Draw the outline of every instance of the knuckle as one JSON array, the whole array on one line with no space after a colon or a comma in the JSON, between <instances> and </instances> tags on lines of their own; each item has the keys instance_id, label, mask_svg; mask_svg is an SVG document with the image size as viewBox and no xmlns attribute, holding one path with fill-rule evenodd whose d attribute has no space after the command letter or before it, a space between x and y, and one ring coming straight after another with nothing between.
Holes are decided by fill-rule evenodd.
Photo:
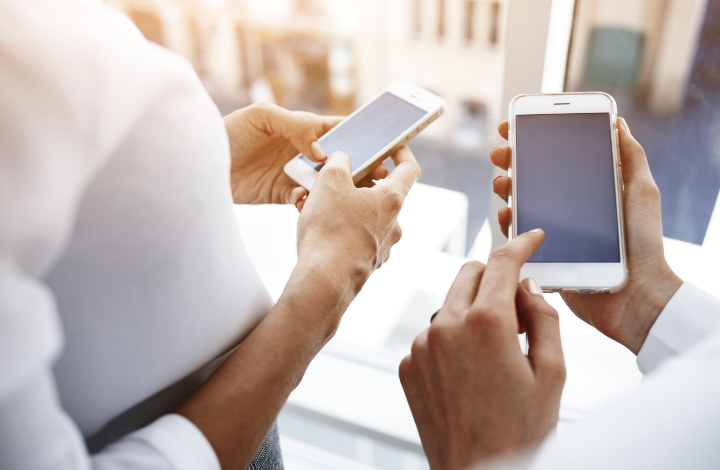
<instances>
[{"instance_id":1,"label":"knuckle","mask_svg":"<svg viewBox=\"0 0 720 470\"><path fill-rule=\"evenodd\" d=\"M469 327L480 330L495 330L500 328L502 324L502 320L501 316L497 314L495 309L484 303L481 303L471 309L466 317L467 322Z\"/></svg>"},{"instance_id":2,"label":"knuckle","mask_svg":"<svg viewBox=\"0 0 720 470\"><path fill-rule=\"evenodd\" d=\"M402 229L399 224L396 223L392 234L393 244L397 243L401 240L403 232Z\"/></svg>"},{"instance_id":3,"label":"knuckle","mask_svg":"<svg viewBox=\"0 0 720 470\"><path fill-rule=\"evenodd\" d=\"M660 199L661 195L659 188L653 179L648 183L647 187L648 193L654 198L658 200Z\"/></svg>"},{"instance_id":4,"label":"knuckle","mask_svg":"<svg viewBox=\"0 0 720 470\"><path fill-rule=\"evenodd\" d=\"M488 264L491 262L502 264L515 261L514 260L513 252L509 249L507 244L498 248L491 253L489 257Z\"/></svg>"},{"instance_id":5,"label":"knuckle","mask_svg":"<svg viewBox=\"0 0 720 470\"><path fill-rule=\"evenodd\" d=\"M484 269L485 265L479 261L473 260L467 262L462 266L461 270L465 271L466 270L472 271L476 272Z\"/></svg>"},{"instance_id":6,"label":"knuckle","mask_svg":"<svg viewBox=\"0 0 720 470\"><path fill-rule=\"evenodd\" d=\"M405 383L409 378L412 374L412 367L413 363L411 355L407 355L409 356L404 357L399 366L399 376L401 383Z\"/></svg>"},{"instance_id":7,"label":"knuckle","mask_svg":"<svg viewBox=\"0 0 720 470\"><path fill-rule=\"evenodd\" d=\"M553 321L559 325L559 316L556 309L546 302L543 297L538 296L537 300L539 303L537 310L539 314L544 316Z\"/></svg>"},{"instance_id":8,"label":"knuckle","mask_svg":"<svg viewBox=\"0 0 720 470\"><path fill-rule=\"evenodd\" d=\"M313 127L311 122L309 118L305 116L300 115L296 115L295 121L296 131L303 134L313 132Z\"/></svg>"},{"instance_id":9,"label":"knuckle","mask_svg":"<svg viewBox=\"0 0 720 470\"><path fill-rule=\"evenodd\" d=\"M437 352L445 348L446 345L451 338L453 327L449 323L435 320L428 329L427 336L427 349L432 352Z\"/></svg>"},{"instance_id":10,"label":"knuckle","mask_svg":"<svg viewBox=\"0 0 720 470\"><path fill-rule=\"evenodd\" d=\"M387 194L385 198L387 207L390 212L395 214L399 213L403 205L403 199L397 190L389 189Z\"/></svg>"},{"instance_id":11,"label":"knuckle","mask_svg":"<svg viewBox=\"0 0 720 470\"><path fill-rule=\"evenodd\" d=\"M253 103L250 107L250 109L255 110L261 112L273 111L280 107L272 103L262 101L264 102L259 102Z\"/></svg>"},{"instance_id":12,"label":"knuckle","mask_svg":"<svg viewBox=\"0 0 720 470\"><path fill-rule=\"evenodd\" d=\"M566 368L564 360L562 356L556 357L549 361L547 365L547 372L551 381L555 383L564 383L566 379Z\"/></svg>"},{"instance_id":13,"label":"knuckle","mask_svg":"<svg viewBox=\"0 0 720 470\"><path fill-rule=\"evenodd\" d=\"M411 346L411 356L418 357L422 357L427 349L427 343L424 338L420 334L413 342Z\"/></svg>"},{"instance_id":14,"label":"knuckle","mask_svg":"<svg viewBox=\"0 0 720 470\"><path fill-rule=\"evenodd\" d=\"M659 200L661 196L660 191L657 185L652 176L648 175L644 175L643 177L639 178L637 183L639 188L645 196L657 200Z\"/></svg>"}]
</instances>

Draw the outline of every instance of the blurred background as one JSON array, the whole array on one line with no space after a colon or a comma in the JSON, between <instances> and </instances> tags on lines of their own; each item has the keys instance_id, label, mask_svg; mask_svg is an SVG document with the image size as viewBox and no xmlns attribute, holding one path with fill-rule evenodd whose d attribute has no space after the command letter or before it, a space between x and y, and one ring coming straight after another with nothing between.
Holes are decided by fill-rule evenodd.
<instances>
[{"instance_id":1,"label":"blurred background","mask_svg":"<svg viewBox=\"0 0 720 470\"><path fill-rule=\"evenodd\" d=\"M490 201L487 189L492 172L485 156L496 143L495 124L504 116L506 103L502 103L504 47L509 0L106 0L107 4L126 13L148 39L186 56L193 64L223 114L256 101L272 101L287 108L345 116L394 81L408 80L439 94L448 104L448 115L428 128L412 146L424 167L423 182L463 192L469 195L468 250L487 216ZM701 245L720 185L720 145L714 137L720 129L717 101L720 88L720 7L717 0L578 0L572 7L572 34L563 91L600 90L614 94L620 109L647 150L662 193L665 235Z\"/></svg>"},{"instance_id":2,"label":"blurred background","mask_svg":"<svg viewBox=\"0 0 720 470\"><path fill-rule=\"evenodd\" d=\"M126 13L148 39L180 53L190 60L223 114L256 101L272 101L286 108L328 114L347 115L393 82L403 80L415 83L443 97L448 105L448 114L428 128L413 147L425 171L423 182L462 191L470 195L471 216L467 240L474 240L488 212L491 169L487 157L490 140L487 131L495 128L500 112L504 17L507 13L507 0L106 0L107 4Z\"/></svg>"},{"instance_id":3,"label":"blurred background","mask_svg":"<svg viewBox=\"0 0 720 470\"><path fill-rule=\"evenodd\" d=\"M445 98L448 112L410 144L424 170L420 183L404 209L405 249L393 250L394 259L374 276L348 312L335 339L315 361L279 418L287 468L419 469L428 467L397 379L397 363L440 304L458 267L469 258L485 259L490 248L504 242L493 225L500 200L491 198L490 182L499 172L491 167L487 155L493 146L503 144L496 132L497 123L506 118L508 100L517 93L601 90L613 94L635 137L643 144L661 192L666 253L674 269L716 295L720 294L707 267L720 260L716 240L720 235L720 216L713 217L720 186L720 0L104 0L108 5L127 14L149 40L187 57L224 115L255 101L271 101L288 108L327 114L348 114L396 80L411 81ZM633 356L577 320L555 295L547 297L559 309L568 374L559 423L571 423L613 396L640 384ZM257 267L272 295L278 296L294 263L294 215L283 208L238 207L238 218L254 222L239 225ZM262 233L248 231L250 225L274 227ZM279 224L285 234L283 240L273 240Z\"/></svg>"}]
</instances>

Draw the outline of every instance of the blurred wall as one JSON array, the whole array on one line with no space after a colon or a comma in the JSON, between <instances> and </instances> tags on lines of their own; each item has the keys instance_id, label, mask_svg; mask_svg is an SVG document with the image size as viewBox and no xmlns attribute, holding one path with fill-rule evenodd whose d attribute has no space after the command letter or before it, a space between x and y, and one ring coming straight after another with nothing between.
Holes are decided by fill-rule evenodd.
<instances>
[{"instance_id":1,"label":"blurred wall","mask_svg":"<svg viewBox=\"0 0 720 470\"><path fill-rule=\"evenodd\" d=\"M411 81L442 96L448 103L448 115L427 130L425 134L463 146L480 149L488 137L487 122L495 122L502 115L500 105L506 13L508 0L106 0L107 4L126 13L136 24L146 37L185 56L191 61L208 90L219 103L228 102L229 109L260 100L269 100L290 108L346 115L396 80Z\"/></svg>"},{"instance_id":2,"label":"blurred wall","mask_svg":"<svg viewBox=\"0 0 720 470\"><path fill-rule=\"evenodd\" d=\"M671 114L680 109L684 100L706 4L706 0L578 0L571 55L568 72L568 89L574 91L598 88L612 92L629 93L658 114ZM603 69L604 74L594 72Z\"/></svg>"}]
</instances>

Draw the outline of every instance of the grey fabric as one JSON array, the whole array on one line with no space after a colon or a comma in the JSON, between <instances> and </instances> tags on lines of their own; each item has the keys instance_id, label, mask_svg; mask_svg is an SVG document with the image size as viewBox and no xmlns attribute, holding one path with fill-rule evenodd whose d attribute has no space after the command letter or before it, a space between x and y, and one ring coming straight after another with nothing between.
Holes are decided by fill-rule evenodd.
<instances>
[{"instance_id":1,"label":"grey fabric","mask_svg":"<svg viewBox=\"0 0 720 470\"><path fill-rule=\"evenodd\" d=\"M229 351L198 370L125 411L110 421L96 434L86 439L86 445L90 453L94 454L126 435L149 424L162 415L170 413L198 389L207 379L226 359L234 350Z\"/></svg>"},{"instance_id":2,"label":"grey fabric","mask_svg":"<svg viewBox=\"0 0 720 470\"><path fill-rule=\"evenodd\" d=\"M256 454L249 466L247 470L284 470L284 466L281 452L277 422L275 422Z\"/></svg>"}]
</instances>

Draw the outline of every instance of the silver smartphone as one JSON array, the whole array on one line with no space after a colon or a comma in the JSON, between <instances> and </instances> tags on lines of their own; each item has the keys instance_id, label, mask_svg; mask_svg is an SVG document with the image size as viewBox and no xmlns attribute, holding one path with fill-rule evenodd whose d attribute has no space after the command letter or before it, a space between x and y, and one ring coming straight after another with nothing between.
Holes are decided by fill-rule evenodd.
<instances>
[{"instance_id":1,"label":"silver smartphone","mask_svg":"<svg viewBox=\"0 0 720 470\"><path fill-rule=\"evenodd\" d=\"M538 228L545 230L545 241L521 269L521 278L533 277L545 291L568 291L584 293L611 292L622 289L627 281L626 250L622 201L623 193L618 144L617 111L614 99L604 92L518 95L510 102L509 139L512 151L512 160L509 170L512 181L512 194L509 201L513 213L511 237Z\"/></svg>"},{"instance_id":2,"label":"silver smartphone","mask_svg":"<svg viewBox=\"0 0 720 470\"><path fill-rule=\"evenodd\" d=\"M357 183L387 158L408 142L444 113L445 103L442 98L418 86L403 81L391 85L372 100L357 110L319 139L322 146L328 156L338 150L346 153L351 157L353 182ZM300 154L285 164L284 173L298 184L310 191L323 164L314 162Z\"/></svg>"}]
</instances>

